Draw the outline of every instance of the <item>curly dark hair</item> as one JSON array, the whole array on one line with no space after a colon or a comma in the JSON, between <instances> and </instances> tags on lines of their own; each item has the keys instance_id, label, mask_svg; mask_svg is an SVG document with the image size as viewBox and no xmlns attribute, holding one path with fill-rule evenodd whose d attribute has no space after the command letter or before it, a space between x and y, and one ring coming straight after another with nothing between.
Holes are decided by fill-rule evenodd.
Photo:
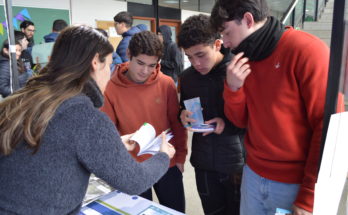
<instances>
[{"instance_id":1,"label":"curly dark hair","mask_svg":"<svg viewBox=\"0 0 348 215\"><path fill-rule=\"evenodd\" d=\"M182 24L181 29L178 36L178 46L183 48L186 49L199 44L205 44L210 45L214 44L215 40L220 38L220 34L216 32L211 31L209 20L209 16L201 14L199 15L195 15L190 17Z\"/></svg>"},{"instance_id":2,"label":"curly dark hair","mask_svg":"<svg viewBox=\"0 0 348 215\"><path fill-rule=\"evenodd\" d=\"M214 31L220 32L223 31L223 24L228 21L236 20L237 21L242 21L243 17L246 12L250 12L253 16L256 23L262 21L269 16L269 9L266 0L217 0L212 10L210 21L213 32Z\"/></svg>"},{"instance_id":3,"label":"curly dark hair","mask_svg":"<svg viewBox=\"0 0 348 215\"><path fill-rule=\"evenodd\" d=\"M122 22L126 24L127 27L132 27L133 23L133 19L132 15L128 12L127 11L124 11L120 12L114 16L114 22L122 23Z\"/></svg>"},{"instance_id":4,"label":"curly dark hair","mask_svg":"<svg viewBox=\"0 0 348 215\"><path fill-rule=\"evenodd\" d=\"M163 45L156 34L152 32L148 31L143 31L133 35L129 43L129 44L128 48L130 53L130 57L135 57L141 54L144 54L150 56L157 56L159 60L162 56L163 52Z\"/></svg>"}]
</instances>

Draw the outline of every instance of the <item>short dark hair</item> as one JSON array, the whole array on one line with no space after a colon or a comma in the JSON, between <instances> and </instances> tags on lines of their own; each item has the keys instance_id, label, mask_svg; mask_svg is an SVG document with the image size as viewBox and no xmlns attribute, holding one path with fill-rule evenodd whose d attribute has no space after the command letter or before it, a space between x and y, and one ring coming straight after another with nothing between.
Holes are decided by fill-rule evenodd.
<instances>
[{"instance_id":1,"label":"short dark hair","mask_svg":"<svg viewBox=\"0 0 348 215\"><path fill-rule=\"evenodd\" d=\"M15 40L17 41L21 41L23 38L27 38L25 34L21 31L14 31Z\"/></svg>"},{"instance_id":2,"label":"short dark hair","mask_svg":"<svg viewBox=\"0 0 348 215\"><path fill-rule=\"evenodd\" d=\"M127 27L131 27L133 24L133 19L132 15L128 12L127 11L123 11L114 16L114 21L120 23L125 23Z\"/></svg>"},{"instance_id":3,"label":"short dark hair","mask_svg":"<svg viewBox=\"0 0 348 215\"><path fill-rule=\"evenodd\" d=\"M35 26L33 22L28 20L23 21L20 25L21 30L22 29L26 29L27 27L31 25L34 26Z\"/></svg>"},{"instance_id":4,"label":"short dark hair","mask_svg":"<svg viewBox=\"0 0 348 215\"><path fill-rule=\"evenodd\" d=\"M195 15L190 17L182 24L181 29L178 35L178 46L183 48L186 49L199 44L204 44L209 45L214 44L215 40L220 38L220 34L216 32L211 31L210 28L209 16L201 14L199 15Z\"/></svg>"},{"instance_id":5,"label":"short dark hair","mask_svg":"<svg viewBox=\"0 0 348 215\"><path fill-rule=\"evenodd\" d=\"M55 20L53 23L53 28L52 26L53 31L59 32L61 31L68 26L68 25L65 20L59 19Z\"/></svg>"},{"instance_id":6,"label":"short dark hair","mask_svg":"<svg viewBox=\"0 0 348 215\"><path fill-rule=\"evenodd\" d=\"M148 31L143 31L133 35L129 43L129 44L128 48L131 56L129 57L135 57L141 54L144 54L150 56L157 56L158 60L162 57L163 51L163 45L156 34L152 32Z\"/></svg>"},{"instance_id":7,"label":"short dark hair","mask_svg":"<svg viewBox=\"0 0 348 215\"><path fill-rule=\"evenodd\" d=\"M217 0L212 10L210 22L211 22L211 26L214 31L219 31L219 32L223 31L223 24L228 21L236 20L237 21L242 21L243 17L246 12L250 12L253 16L256 23L263 20L269 16L269 11L268 6L266 0Z\"/></svg>"}]
</instances>

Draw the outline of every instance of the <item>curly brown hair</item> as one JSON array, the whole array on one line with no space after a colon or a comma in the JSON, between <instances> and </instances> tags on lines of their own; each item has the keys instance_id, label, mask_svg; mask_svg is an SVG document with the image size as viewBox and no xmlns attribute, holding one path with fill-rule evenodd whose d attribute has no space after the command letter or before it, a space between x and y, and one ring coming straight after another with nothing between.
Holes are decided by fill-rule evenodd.
<instances>
[{"instance_id":1,"label":"curly brown hair","mask_svg":"<svg viewBox=\"0 0 348 215\"><path fill-rule=\"evenodd\" d=\"M141 54L144 54L150 56L157 56L159 61L163 54L163 45L156 34L152 32L148 31L142 31L142 32L134 34L131 40L130 40L128 48L130 53L130 58L135 57L136 57Z\"/></svg>"}]
</instances>

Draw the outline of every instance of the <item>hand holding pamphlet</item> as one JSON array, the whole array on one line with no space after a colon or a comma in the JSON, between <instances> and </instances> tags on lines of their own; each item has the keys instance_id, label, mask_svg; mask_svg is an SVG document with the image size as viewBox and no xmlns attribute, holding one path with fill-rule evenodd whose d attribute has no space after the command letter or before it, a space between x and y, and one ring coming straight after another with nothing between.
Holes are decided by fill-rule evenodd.
<instances>
[{"instance_id":1,"label":"hand holding pamphlet","mask_svg":"<svg viewBox=\"0 0 348 215\"><path fill-rule=\"evenodd\" d=\"M203 133L208 132L212 132L214 131L216 126L213 124L205 124L204 121L202 111L202 109L199 96L195 98L189 99L184 101L185 109L191 112L192 112L191 119L192 117L195 121L196 122L191 122L191 125L190 130L194 132L198 132Z\"/></svg>"},{"instance_id":2,"label":"hand holding pamphlet","mask_svg":"<svg viewBox=\"0 0 348 215\"><path fill-rule=\"evenodd\" d=\"M144 123L140 128L140 129L136 131L134 135L129 139L136 142L137 142L140 148L139 152L137 155L139 156L145 154L151 154L153 155L159 152L162 141L161 135L156 136L156 132L154 128L151 124L147 123ZM173 137L172 133L169 132L170 128L165 131L166 137L166 141L168 142Z\"/></svg>"}]
</instances>

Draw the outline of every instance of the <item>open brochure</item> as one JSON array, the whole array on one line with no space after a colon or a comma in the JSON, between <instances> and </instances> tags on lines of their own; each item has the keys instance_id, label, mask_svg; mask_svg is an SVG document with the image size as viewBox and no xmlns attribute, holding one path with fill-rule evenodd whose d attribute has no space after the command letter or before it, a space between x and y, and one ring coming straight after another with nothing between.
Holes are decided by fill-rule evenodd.
<instances>
[{"instance_id":1,"label":"open brochure","mask_svg":"<svg viewBox=\"0 0 348 215\"><path fill-rule=\"evenodd\" d=\"M145 154L151 154L153 155L159 152L161 144L162 144L162 139L161 135L156 136L156 132L153 126L152 125L148 123L144 123L140 128L141 129L137 130L130 140L137 142L140 148L138 155L139 156ZM169 128L165 131L166 135L166 141L168 142L174 136L169 132Z\"/></svg>"}]
</instances>

